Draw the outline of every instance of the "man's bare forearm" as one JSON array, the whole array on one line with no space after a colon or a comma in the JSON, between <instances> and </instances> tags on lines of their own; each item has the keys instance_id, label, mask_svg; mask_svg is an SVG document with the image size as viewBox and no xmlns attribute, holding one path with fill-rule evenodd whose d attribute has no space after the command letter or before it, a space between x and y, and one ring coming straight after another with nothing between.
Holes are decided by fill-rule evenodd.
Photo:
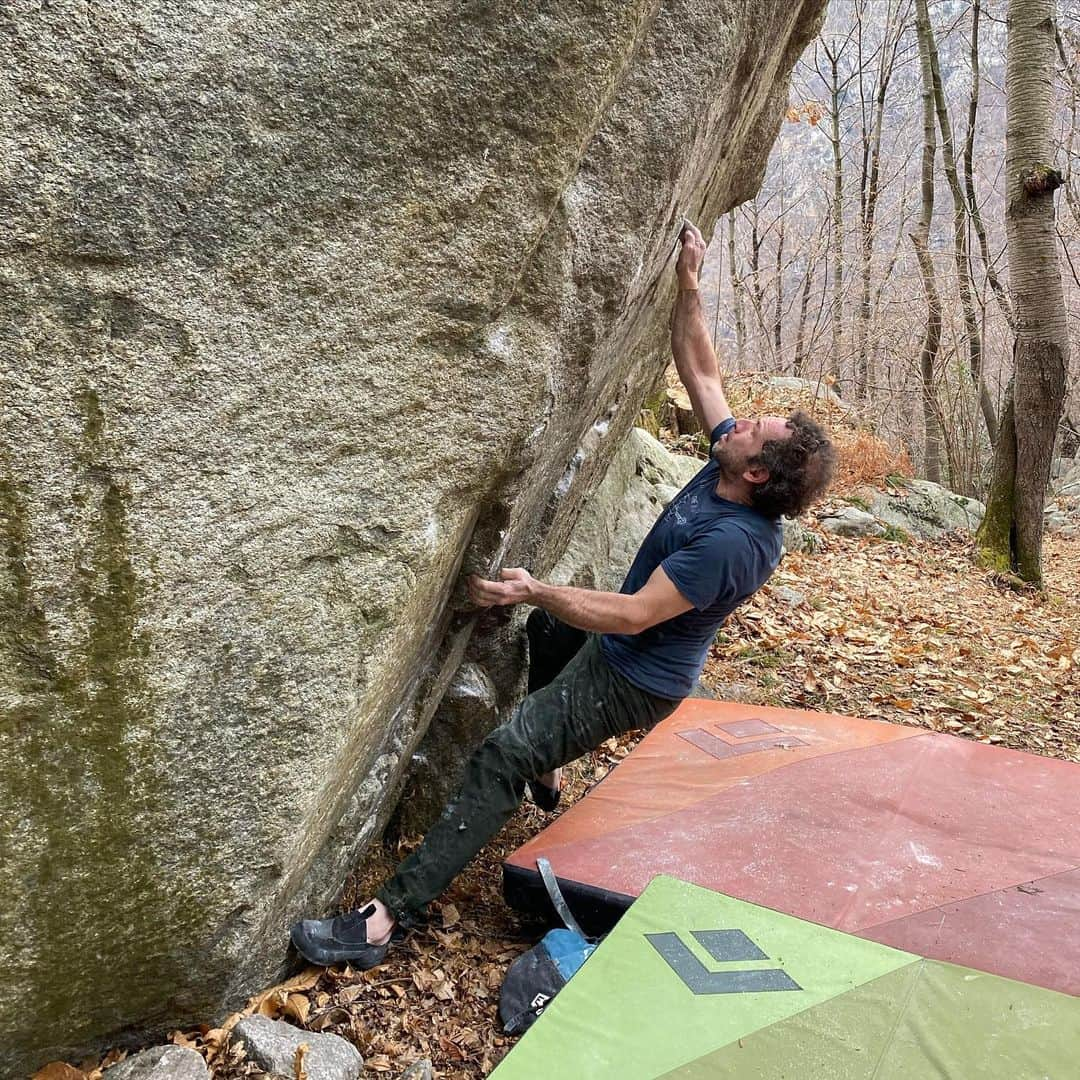
<instances>
[{"instance_id":1,"label":"man's bare forearm","mask_svg":"<svg viewBox=\"0 0 1080 1080\"><path fill-rule=\"evenodd\" d=\"M673 355L677 371L684 385L701 378L718 379L720 374L717 360L705 321L698 290L679 289L673 311L671 341Z\"/></svg>"},{"instance_id":2,"label":"man's bare forearm","mask_svg":"<svg viewBox=\"0 0 1080 1080\"><path fill-rule=\"evenodd\" d=\"M562 621L579 629L600 633L631 634L640 632L640 604L634 595L599 591L554 585L536 581L528 601L544 609Z\"/></svg>"}]
</instances>

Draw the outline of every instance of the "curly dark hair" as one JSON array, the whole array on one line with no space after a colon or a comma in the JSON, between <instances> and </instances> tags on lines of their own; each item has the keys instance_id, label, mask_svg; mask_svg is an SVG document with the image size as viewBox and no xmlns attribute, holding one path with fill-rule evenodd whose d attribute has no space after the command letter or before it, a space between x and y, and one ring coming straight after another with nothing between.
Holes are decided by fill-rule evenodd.
<instances>
[{"instance_id":1,"label":"curly dark hair","mask_svg":"<svg viewBox=\"0 0 1080 1080\"><path fill-rule=\"evenodd\" d=\"M768 517L798 516L820 497L831 481L836 466L836 453L825 429L804 412L796 410L786 422L792 434L787 439L766 441L758 454L747 463L752 466L763 466L769 470L769 479L753 488L750 505Z\"/></svg>"}]
</instances>

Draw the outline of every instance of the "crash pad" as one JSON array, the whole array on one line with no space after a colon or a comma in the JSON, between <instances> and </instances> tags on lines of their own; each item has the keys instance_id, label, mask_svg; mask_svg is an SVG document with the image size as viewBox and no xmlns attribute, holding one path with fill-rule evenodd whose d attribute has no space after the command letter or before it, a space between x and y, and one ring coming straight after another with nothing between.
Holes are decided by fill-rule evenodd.
<instances>
[{"instance_id":1,"label":"crash pad","mask_svg":"<svg viewBox=\"0 0 1080 1080\"><path fill-rule=\"evenodd\" d=\"M764 906L917 954L1078 995L1080 992L1080 766L911 727L830 714L688 699L589 794L508 859L503 869L506 898L518 908L542 907L547 901L534 866L537 856L548 856L573 908L596 931L610 926L657 873L667 874Z\"/></svg>"},{"instance_id":2,"label":"crash pad","mask_svg":"<svg viewBox=\"0 0 1080 1080\"><path fill-rule=\"evenodd\" d=\"M1075 997L912 954L665 876L655 878L493 1074L496 1080L533 1080L540 1075L645 1080L654 1078L768 1080L910 1080L915 1077L996 1078L1014 1080L1071 1076L1080 1050L1080 1002Z\"/></svg>"}]
</instances>

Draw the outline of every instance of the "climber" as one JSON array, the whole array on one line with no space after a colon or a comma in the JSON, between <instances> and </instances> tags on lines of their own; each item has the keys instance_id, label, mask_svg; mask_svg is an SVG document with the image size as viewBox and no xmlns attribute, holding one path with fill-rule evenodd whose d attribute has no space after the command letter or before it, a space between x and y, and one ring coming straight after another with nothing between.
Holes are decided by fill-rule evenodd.
<instances>
[{"instance_id":1,"label":"climber","mask_svg":"<svg viewBox=\"0 0 1080 1080\"><path fill-rule=\"evenodd\" d=\"M681 249L676 264L678 290L670 325L675 366L704 430L711 433L710 459L661 515L640 548L619 593L549 585L520 568L502 570L499 582L470 577L469 595L480 608L524 603L535 607L526 624L530 655L529 693L507 721L488 735L468 763L462 788L421 843L364 907L333 918L300 921L291 930L292 943L308 960L325 965L347 961L361 970L382 962L395 931L420 923L427 902L439 895L521 803L526 787L541 808L553 809L558 797L561 767L619 733L650 728L673 711L699 677L712 637L729 614L767 581L779 562L782 542L781 516L801 513L826 489L836 458L827 434L805 414L735 420L729 408L700 302L698 283L706 246L700 232L688 223L680 233Z\"/></svg>"}]
</instances>

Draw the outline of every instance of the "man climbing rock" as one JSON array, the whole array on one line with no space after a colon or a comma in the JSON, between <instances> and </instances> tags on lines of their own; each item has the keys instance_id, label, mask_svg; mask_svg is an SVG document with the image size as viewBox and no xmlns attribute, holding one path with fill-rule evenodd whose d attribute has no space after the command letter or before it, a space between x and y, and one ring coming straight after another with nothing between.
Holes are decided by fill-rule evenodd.
<instances>
[{"instance_id":1,"label":"man climbing rock","mask_svg":"<svg viewBox=\"0 0 1080 1080\"><path fill-rule=\"evenodd\" d=\"M502 570L500 582L469 578L470 597L481 607L526 603L536 608L526 623L530 654L529 693L508 722L491 731L468 763L462 788L420 844L364 908L329 919L300 921L290 932L296 948L318 965L347 961L366 969L383 961L393 932L421 921L426 903L437 896L518 808L526 788L542 808L554 809L563 766L619 733L650 728L674 710L700 675L710 643L727 616L766 582L781 559L781 516L801 513L824 491L836 459L826 432L805 414L735 420L728 405L700 302L697 282L706 247L699 230L687 224L676 266L678 293L672 317L672 347L676 368L704 430L711 432L710 459L664 511L641 546L619 594L549 585L520 568Z\"/></svg>"}]
</instances>

